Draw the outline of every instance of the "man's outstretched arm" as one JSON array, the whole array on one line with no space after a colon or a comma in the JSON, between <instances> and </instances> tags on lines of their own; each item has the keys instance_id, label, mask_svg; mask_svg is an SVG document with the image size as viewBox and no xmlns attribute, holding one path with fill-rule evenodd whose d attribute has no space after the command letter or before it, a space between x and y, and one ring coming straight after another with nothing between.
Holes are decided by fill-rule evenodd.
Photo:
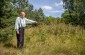
<instances>
[{"instance_id":1,"label":"man's outstretched arm","mask_svg":"<svg viewBox=\"0 0 85 55\"><path fill-rule=\"evenodd\" d=\"M25 19L27 24L36 23L38 22L36 21L35 21L25 18L27 19Z\"/></svg>"}]
</instances>

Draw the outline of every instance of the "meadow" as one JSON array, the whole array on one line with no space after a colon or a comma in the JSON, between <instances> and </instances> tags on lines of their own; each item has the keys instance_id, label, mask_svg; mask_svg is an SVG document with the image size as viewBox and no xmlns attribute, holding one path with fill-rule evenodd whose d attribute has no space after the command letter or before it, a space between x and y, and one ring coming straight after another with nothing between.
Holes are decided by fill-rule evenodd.
<instances>
[{"instance_id":1,"label":"meadow","mask_svg":"<svg viewBox=\"0 0 85 55\"><path fill-rule=\"evenodd\" d=\"M9 33L6 35L8 36L3 35L2 41L0 38L0 55L85 55L85 29L81 28L83 27L77 26L73 26L69 24L60 23L56 22L53 22L49 24L48 25L43 23L37 26L33 27L26 27L25 32L24 47L21 51L21 49L17 49L16 46L16 36L15 31L11 31L9 28L10 31L7 32L12 32L13 32L12 35L8 35ZM4 40L3 39L7 37L10 36L8 39ZM8 30L7 27L6 29ZM3 29L2 32L4 31Z\"/></svg>"}]
</instances>

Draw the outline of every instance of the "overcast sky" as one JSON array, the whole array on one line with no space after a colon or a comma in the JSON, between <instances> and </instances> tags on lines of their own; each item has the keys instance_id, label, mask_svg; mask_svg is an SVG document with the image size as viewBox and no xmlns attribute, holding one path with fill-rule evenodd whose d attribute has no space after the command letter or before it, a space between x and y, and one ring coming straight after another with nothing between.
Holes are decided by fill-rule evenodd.
<instances>
[{"instance_id":1,"label":"overcast sky","mask_svg":"<svg viewBox=\"0 0 85 55\"><path fill-rule=\"evenodd\" d=\"M29 0L29 3L33 4L35 10L36 9L42 8L44 12L45 15L47 16L60 17L61 17L61 15L64 11L63 4L62 0Z\"/></svg>"}]
</instances>

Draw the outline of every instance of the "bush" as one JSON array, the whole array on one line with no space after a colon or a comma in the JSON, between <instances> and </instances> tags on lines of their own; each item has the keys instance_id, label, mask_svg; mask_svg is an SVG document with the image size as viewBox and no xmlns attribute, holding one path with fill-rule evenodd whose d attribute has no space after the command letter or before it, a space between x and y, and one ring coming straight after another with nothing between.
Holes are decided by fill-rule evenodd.
<instances>
[{"instance_id":1,"label":"bush","mask_svg":"<svg viewBox=\"0 0 85 55\"><path fill-rule=\"evenodd\" d=\"M13 27L7 27L9 28L1 29L0 36L0 42L5 42L10 41L12 37L14 34L13 35L14 32Z\"/></svg>"}]
</instances>

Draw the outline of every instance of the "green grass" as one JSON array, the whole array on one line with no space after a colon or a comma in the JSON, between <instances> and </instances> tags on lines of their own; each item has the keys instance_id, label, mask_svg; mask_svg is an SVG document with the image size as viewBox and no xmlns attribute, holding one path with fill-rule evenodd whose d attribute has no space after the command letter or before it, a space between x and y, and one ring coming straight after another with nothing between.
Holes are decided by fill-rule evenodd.
<instances>
[{"instance_id":1,"label":"green grass","mask_svg":"<svg viewBox=\"0 0 85 55\"><path fill-rule=\"evenodd\" d=\"M0 55L85 55L85 30L79 26L76 26L76 27L69 24L70 25L67 25L63 23L59 23L59 24L55 22L56 23L53 23L49 25L43 24L36 27L26 28L25 33L25 40L24 49L22 50L17 49L16 46L16 37L15 32L13 36L12 34L12 38L9 42L8 40L7 43L1 42L0 45Z\"/></svg>"}]
</instances>

